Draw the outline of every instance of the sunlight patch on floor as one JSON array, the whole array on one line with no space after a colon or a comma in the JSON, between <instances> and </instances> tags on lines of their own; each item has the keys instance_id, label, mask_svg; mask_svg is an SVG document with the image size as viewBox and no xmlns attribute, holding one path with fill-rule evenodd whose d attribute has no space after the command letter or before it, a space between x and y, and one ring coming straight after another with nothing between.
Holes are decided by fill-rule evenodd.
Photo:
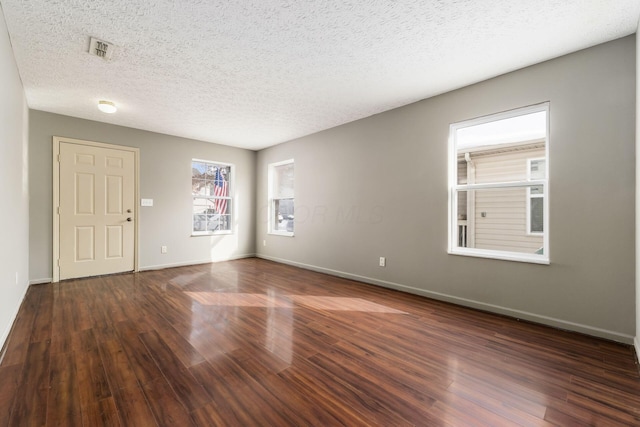
<instances>
[{"instance_id":1,"label":"sunlight patch on floor","mask_svg":"<svg viewBox=\"0 0 640 427\"><path fill-rule=\"evenodd\" d=\"M211 306L259 307L294 308L298 305L317 310L342 311L353 311L377 313L408 314L405 312L359 298L316 296L283 295L278 297L269 296L262 294L236 293L201 292L186 292L184 293L202 305Z\"/></svg>"}]
</instances>

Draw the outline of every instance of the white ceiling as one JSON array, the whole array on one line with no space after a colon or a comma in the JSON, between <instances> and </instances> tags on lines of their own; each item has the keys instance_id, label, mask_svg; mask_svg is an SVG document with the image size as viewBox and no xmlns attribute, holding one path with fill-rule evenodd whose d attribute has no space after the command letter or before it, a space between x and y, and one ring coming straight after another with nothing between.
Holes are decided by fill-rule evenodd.
<instances>
[{"instance_id":1,"label":"white ceiling","mask_svg":"<svg viewBox=\"0 0 640 427\"><path fill-rule=\"evenodd\" d=\"M250 149L259 149L349 122L568 53L635 33L640 13L640 0L192 0L0 0L7 24L29 108ZM118 48L109 62L87 53L90 35L114 43ZM96 110L99 99L113 100L119 107L117 114L107 115Z\"/></svg>"}]
</instances>

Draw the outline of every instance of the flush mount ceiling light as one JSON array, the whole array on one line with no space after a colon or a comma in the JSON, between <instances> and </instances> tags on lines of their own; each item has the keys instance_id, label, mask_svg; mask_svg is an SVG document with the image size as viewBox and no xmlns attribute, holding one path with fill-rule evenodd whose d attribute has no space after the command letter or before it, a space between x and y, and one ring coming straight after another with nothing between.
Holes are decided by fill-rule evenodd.
<instances>
[{"instance_id":1,"label":"flush mount ceiling light","mask_svg":"<svg viewBox=\"0 0 640 427\"><path fill-rule=\"evenodd\" d=\"M117 112L117 108L113 102L108 101L104 100L100 100L98 103L98 107L102 112L110 114Z\"/></svg>"}]
</instances>

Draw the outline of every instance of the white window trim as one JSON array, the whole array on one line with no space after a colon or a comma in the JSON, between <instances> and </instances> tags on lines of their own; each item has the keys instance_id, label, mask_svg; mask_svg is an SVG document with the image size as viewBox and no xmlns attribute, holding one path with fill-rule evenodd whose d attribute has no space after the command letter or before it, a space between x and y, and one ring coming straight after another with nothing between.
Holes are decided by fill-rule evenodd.
<instances>
[{"instance_id":1,"label":"white window trim","mask_svg":"<svg viewBox=\"0 0 640 427\"><path fill-rule=\"evenodd\" d=\"M192 193L191 202L191 220L190 225L191 233L191 237L221 235L229 235L234 234L234 230L235 204L234 190L235 188L235 165L231 163L200 159L192 158L190 164L191 167L194 162L198 162L217 165L226 166L230 168L229 185L229 196L227 198L231 203L230 209L231 209L230 215L231 227L229 230L208 231L193 231L193 201L194 197ZM193 175L191 177L192 180Z\"/></svg>"},{"instance_id":2,"label":"white window trim","mask_svg":"<svg viewBox=\"0 0 640 427\"><path fill-rule=\"evenodd\" d=\"M295 232L284 231L280 230L274 230L273 226L275 219L275 204L276 200L293 199L295 204L295 178L294 181L294 197L278 198L273 198L273 186L274 172L275 168L281 166L289 164L295 164L294 159L288 159L286 160L268 164L268 179L267 183L268 187L268 210L267 216L268 226L267 233L270 235L275 235L293 237Z\"/></svg>"},{"instance_id":3,"label":"white window trim","mask_svg":"<svg viewBox=\"0 0 640 427\"><path fill-rule=\"evenodd\" d=\"M550 233L549 218L550 193L548 180L549 174L549 162L550 104L547 102L458 122L450 125L448 145L448 181L449 185L448 198L448 253L452 255L459 255L540 264L550 264L549 238ZM546 124L545 149L545 179L533 181L503 182L498 183L462 185L458 184L456 167L457 163L456 135L458 130L467 127L515 117L545 111L547 116ZM458 247L457 209L457 191L496 188L521 187L530 187L543 184L545 190L543 206L543 239L544 255L515 252ZM527 220L527 229L530 224Z\"/></svg>"},{"instance_id":4,"label":"white window trim","mask_svg":"<svg viewBox=\"0 0 640 427\"><path fill-rule=\"evenodd\" d=\"M546 186L543 186L543 194L531 194L531 187L527 187L527 191L526 222L526 234L530 236L539 236L544 235L544 231L540 232L531 231L531 198L543 198L546 196L547 190ZM527 177L528 181L531 181L531 163L536 161L547 160L544 158L528 158L527 161ZM543 220L543 230L545 225ZM544 208L544 201L543 203L543 210Z\"/></svg>"}]
</instances>

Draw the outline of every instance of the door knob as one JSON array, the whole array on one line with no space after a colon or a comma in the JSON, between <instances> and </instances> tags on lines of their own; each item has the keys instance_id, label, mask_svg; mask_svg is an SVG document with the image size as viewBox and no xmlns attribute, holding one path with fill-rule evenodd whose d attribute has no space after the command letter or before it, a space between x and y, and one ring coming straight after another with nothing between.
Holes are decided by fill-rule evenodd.
<instances>
[{"instance_id":1,"label":"door knob","mask_svg":"<svg viewBox=\"0 0 640 427\"><path fill-rule=\"evenodd\" d=\"M131 216L130 218L129 216L127 219L128 222L131 222L132 220Z\"/></svg>"},{"instance_id":2,"label":"door knob","mask_svg":"<svg viewBox=\"0 0 640 427\"><path fill-rule=\"evenodd\" d=\"M127 213L131 213L133 211L131 209L127 209Z\"/></svg>"}]
</instances>

